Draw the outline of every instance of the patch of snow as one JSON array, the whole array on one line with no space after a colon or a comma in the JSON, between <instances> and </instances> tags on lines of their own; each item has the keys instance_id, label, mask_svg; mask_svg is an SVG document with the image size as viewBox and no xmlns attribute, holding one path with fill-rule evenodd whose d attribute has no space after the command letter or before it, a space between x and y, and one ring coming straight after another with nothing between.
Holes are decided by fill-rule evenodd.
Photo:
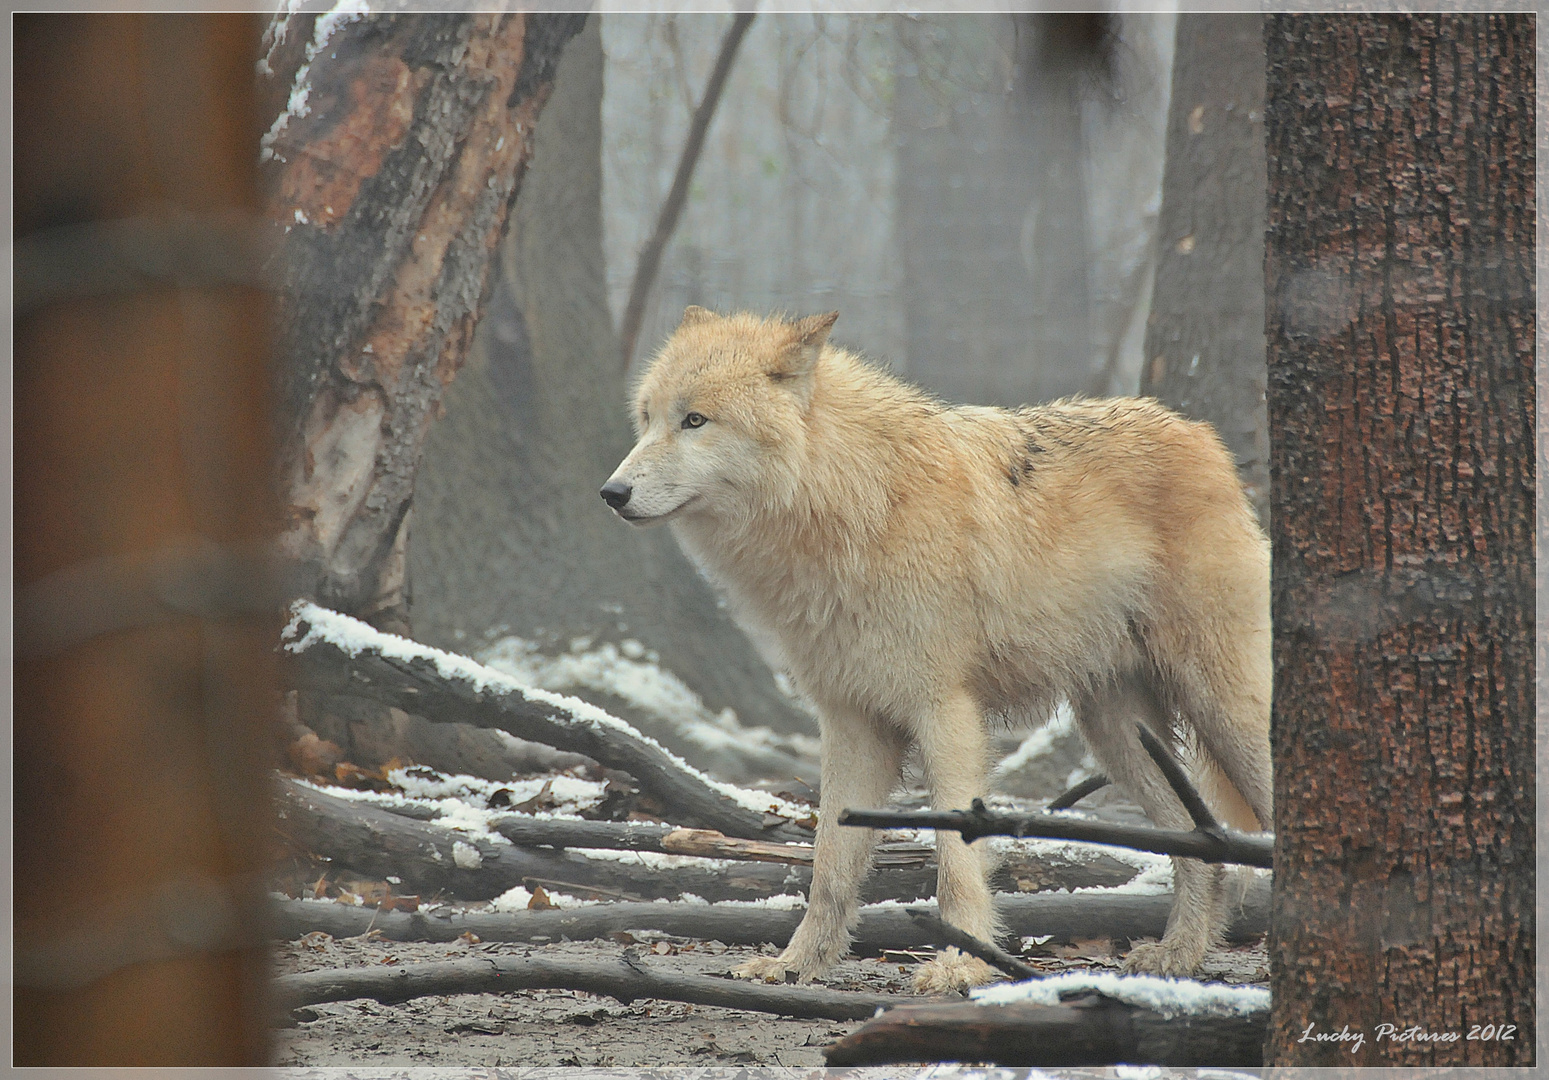
<instances>
[{"instance_id":1,"label":"patch of snow","mask_svg":"<svg viewBox=\"0 0 1549 1080\"><path fill-rule=\"evenodd\" d=\"M807 905L807 898L801 894L781 894L768 897L750 900L724 900L715 902L710 906L721 907L739 907L760 908L774 910L793 910L804 909Z\"/></svg>"},{"instance_id":2,"label":"patch of snow","mask_svg":"<svg viewBox=\"0 0 1549 1080\"><path fill-rule=\"evenodd\" d=\"M1061 701L1048 721L1025 738L1016 750L1000 761L992 771L992 777L1001 777L1020 769L1029 763L1047 755L1052 751L1057 741L1075 733L1075 720L1073 712L1067 702Z\"/></svg>"},{"instance_id":3,"label":"patch of snow","mask_svg":"<svg viewBox=\"0 0 1549 1080\"><path fill-rule=\"evenodd\" d=\"M675 766L754 813L771 812L794 819L810 814L810 808L764 792L747 789L714 780L622 720L585 701L524 684L512 676L471 659L377 630L361 621L301 599L291 606L291 619L280 637L287 652L299 653L320 642L330 644L353 657L367 650L406 664L415 661L432 663L442 679L466 681L474 691L517 695L529 702L553 709L548 718L555 723L580 727L608 726L661 751ZM308 629L302 634L300 628L304 623Z\"/></svg>"},{"instance_id":4,"label":"patch of snow","mask_svg":"<svg viewBox=\"0 0 1549 1080\"><path fill-rule=\"evenodd\" d=\"M260 163L275 157L273 145L287 127L292 117L304 117L310 114L309 96L310 90L310 67L317 54L322 51L335 31L344 24L356 21L371 12L367 0L339 0L332 10L319 16L314 24L313 38L306 47L304 62L298 67L285 110L277 117L260 141ZM259 62L261 72L273 73L268 61L274 50L284 39L285 31L282 25L267 53ZM300 6L289 0L287 18ZM298 210L298 220L303 221Z\"/></svg>"},{"instance_id":5,"label":"patch of snow","mask_svg":"<svg viewBox=\"0 0 1549 1080\"><path fill-rule=\"evenodd\" d=\"M526 911L533 895L524 886L515 886L490 902L491 910L498 912L515 912ZM546 895L551 903L561 909L590 906L603 902L595 899L583 899L560 893L545 890Z\"/></svg>"},{"instance_id":6,"label":"patch of snow","mask_svg":"<svg viewBox=\"0 0 1549 1080\"><path fill-rule=\"evenodd\" d=\"M1049 1005L1058 1004L1062 993L1094 990L1125 1003L1151 1009L1168 1018L1180 1015L1246 1016L1270 1009L1270 992L1266 988L1201 982L1183 979L1166 979L1150 976L1092 972L1071 972L1051 977L976 988L970 991L970 999L981 1004L1003 1004L1026 1001Z\"/></svg>"},{"instance_id":7,"label":"patch of snow","mask_svg":"<svg viewBox=\"0 0 1549 1080\"><path fill-rule=\"evenodd\" d=\"M480 652L477 658L486 665L510 675L523 684L561 693L583 689L610 694L671 725L681 737L709 750L757 747L816 757L819 740L809 735L779 736L767 727L742 726L734 710L727 708L712 714L699 695L670 670L661 667L659 654L631 638L616 645L608 641L594 648L590 637L572 639L569 652L558 656L546 656L535 641L507 635Z\"/></svg>"},{"instance_id":8,"label":"patch of snow","mask_svg":"<svg viewBox=\"0 0 1549 1080\"><path fill-rule=\"evenodd\" d=\"M462 841L455 841L453 845L453 856L454 862L460 869L475 870L482 867L482 856L478 849Z\"/></svg>"}]
</instances>

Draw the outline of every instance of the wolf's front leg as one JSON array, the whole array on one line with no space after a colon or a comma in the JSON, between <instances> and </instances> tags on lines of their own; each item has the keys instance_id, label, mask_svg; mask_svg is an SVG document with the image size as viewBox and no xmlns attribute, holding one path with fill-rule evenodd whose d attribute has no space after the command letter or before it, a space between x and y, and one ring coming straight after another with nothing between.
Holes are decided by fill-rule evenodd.
<instances>
[{"instance_id":1,"label":"wolf's front leg","mask_svg":"<svg viewBox=\"0 0 1549 1080\"><path fill-rule=\"evenodd\" d=\"M875 838L875 830L838 826L837 819L842 810L883 807L898 781L905 745L902 733L859 715L825 715L821 725L821 786L819 821L814 840L814 865L807 912L784 951L777 957L759 957L736 968L734 975L782 982L789 971L803 981L811 980L837 962L849 948L850 934L857 920L859 888L868 871Z\"/></svg>"},{"instance_id":2,"label":"wolf's front leg","mask_svg":"<svg viewBox=\"0 0 1549 1080\"><path fill-rule=\"evenodd\" d=\"M924 722L917 736L934 810L964 809L985 793L988 764L988 738L976 704L965 692L950 697L935 714ZM938 863L938 904L941 920L982 940L993 941L998 929L987 879L991 860L984 841L968 846L957 832L937 830L935 840ZM950 948L921 968L915 979L915 990L924 993L956 992L992 980L996 971L983 961Z\"/></svg>"}]
</instances>

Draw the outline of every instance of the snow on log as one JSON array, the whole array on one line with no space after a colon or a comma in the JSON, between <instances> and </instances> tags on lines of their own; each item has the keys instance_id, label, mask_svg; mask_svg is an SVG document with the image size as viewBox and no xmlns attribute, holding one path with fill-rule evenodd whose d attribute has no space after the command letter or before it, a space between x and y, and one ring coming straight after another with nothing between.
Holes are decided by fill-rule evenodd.
<instances>
[{"instance_id":1,"label":"snow on log","mask_svg":"<svg viewBox=\"0 0 1549 1080\"><path fill-rule=\"evenodd\" d=\"M1248 1008L1240 1010L1167 1011L1118 999L1095 989L1073 989L1052 1004L1032 999L1002 1003L903 1004L868 1022L824 1051L829 1067L938 1062L969 1062L1028 1067L1067 1067L1127 1064L1185 1067L1260 1067L1268 1015L1268 992L1259 988L1229 987ZM1153 980L1195 987L1185 981ZM1013 991L1017 985L984 989Z\"/></svg>"},{"instance_id":2,"label":"snow on log","mask_svg":"<svg viewBox=\"0 0 1549 1080\"><path fill-rule=\"evenodd\" d=\"M438 813L435 805L399 799L402 805L386 805L386 797L363 792L324 791L309 783L286 779L277 784L280 833L292 855L322 857L338 868L379 879L398 877L406 891L485 901L534 879L560 891L612 896L619 893L645 899L756 900L774 895L804 893L811 883L811 847L742 840L707 831L643 823L617 823L484 812L491 832L468 832L481 816L458 801L460 830L421 817ZM1009 880L1059 881L1068 887L1119 885L1136 878L1137 868L1108 858L1082 862L1060 854L1014 849L1005 856L1001 870ZM912 900L933 895L937 881L932 848L912 842L881 845L877 867L863 886L864 900Z\"/></svg>"},{"instance_id":3,"label":"snow on log","mask_svg":"<svg viewBox=\"0 0 1549 1080\"><path fill-rule=\"evenodd\" d=\"M758 840L807 840L811 835L787 822L811 812L770 795L716 782L617 718L579 699L524 686L508 676L467 658L376 630L367 624L304 600L292 605L292 618L281 639L290 660L289 679L299 688L365 696L433 721L463 722L581 754L634 776L643 790L660 800L674 819L692 827L718 830L726 835Z\"/></svg>"},{"instance_id":4,"label":"snow on log","mask_svg":"<svg viewBox=\"0 0 1549 1080\"><path fill-rule=\"evenodd\" d=\"M504 913L456 911L447 907L415 912L381 912L368 908L319 901L281 900L272 909L269 933L274 938L293 939L317 930L341 939L374 930L389 940L452 941L469 932L484 941L541 943L602 938L614 933L641 930L732 945L785 944L805 912L798 899L778 897L768 901L714 903L608 903L556 910ZM1170 893L1140 894L1108 889L1072 893L1058 892L996 896L996 908L1009 932L1017 936L1050 935L1059 943L1096 938L1160 938L1173 901ZM934 902L908 906L892 903L863 906L852 950L857 955L878 955L884 950L911 949L932 944L932 934L908 915L911 908L936 913ZM1251 941L1264 933L1268 925L1269 881L1259 877L1250 888L1227 933L1230 943Z\"/></svg>"},{"instance_id":5,"label":"snow on log","mask_svg":"<svg viewBox=\"0 0 1549 1080\"><path fill-rule=\"evenodd\" d=\"M838 1020L863 1019L898 1003L899 998L884 994L835 991L806 986L769 985L728 978L656 971L629 952L615 962L566 960L541 956L499 957L316 971L278 976L271 988L283 1008L364 998L390 1005L426 996L480 993L500 993L532 989L568 989L612 997L626 1004L644 998L679 1001L798 1017Z\"/></svg>"}]
</instances>

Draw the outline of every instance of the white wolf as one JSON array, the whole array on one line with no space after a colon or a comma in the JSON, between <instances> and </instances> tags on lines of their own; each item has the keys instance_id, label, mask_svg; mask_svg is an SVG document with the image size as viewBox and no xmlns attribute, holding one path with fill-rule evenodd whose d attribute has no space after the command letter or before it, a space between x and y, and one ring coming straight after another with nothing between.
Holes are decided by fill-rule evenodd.
<instances>
[{"instance_id":1,"label":"white wolf","mask_svg":"<svg viewBox=\"0 0 1549 1080\"><path fill-rule=\"evenodd\" d=\"M726 594L737 617L777 653L793 679L817 707L822 737L821 810L808 912L782 955L743 965L744 976L811 979L845 954L873 844L872 831L835 825L838 810L885 805L908 746L917 744L935 807L963 808L984 792L988 763L985 717L1047 714L1061 697L1072 702L1084 739L1105 770L1162 827L1189 827L1188 815L1138 741L1137 719L1184 749L1206 801L1229 823L1250 830L1271 825L1269 552L1226 451L1212 431L1147 400L1069 401L1018 410L946 406L826 342L837 313L791 322L692 309L644 373L633 400L638 442L601 491L610 506L634 525L670 521L679 542ZM1224 924L1223 871L1191 860L1175 860L1175 902L1163 940L1131 950L1130 970L1171 975L1193 972ZM953 834L939 834L938 900L943 919L984 940L997 931L982 853ZM922 969L916 986L932 991L988 980L988 965L950 950Z\"/></svg>"}]
</instances>

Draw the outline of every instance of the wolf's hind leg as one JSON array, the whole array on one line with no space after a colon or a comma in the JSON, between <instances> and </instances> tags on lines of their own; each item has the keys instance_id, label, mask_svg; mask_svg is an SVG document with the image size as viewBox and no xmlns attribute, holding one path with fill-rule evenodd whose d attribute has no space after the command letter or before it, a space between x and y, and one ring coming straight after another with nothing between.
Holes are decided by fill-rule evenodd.
<instances>
[{"instance_id":1,"label":"wolf's hind leg","mask_svg":"<svg viewBox=\"0 0 1549 1080\"><path fill-rule=\"evenodd\" d=\"M733 973L746 978L782 981L788 971L804 982L822 973L845 955L858 914L859 889L868 871L876 836L875 830L838 826L837 819L842 810L882 807L898 783L905 746L904 734L859 715L824 716L821 727L821 785L819 821L814 838L814 865L807 912L784 951L777 957L759 957L740 966Z\"/></svg>"},{"instance_id":2,"label":"wolf's hind leg","mask_svg":"<svg viewBox=\"0 0 1549 1080\"><path fill-rule=\"evenodd\" d=\"M1186 810L1138 739L1136 724L1141 721L1168 743L1172 741L1167 717L1150 686L1135 674L1083 694L1074 704L1080 729L1090 749L1110 778L1141 806L1153 823L1162 828L1188 830L1194 826ZM1162 941L1134 947L1126 959L1127 971L1168 976L1188 975L1197 969L1208 948L1218 943L1222 921L1222 868L1195 860L1174 858L1174 900Z\"/></svg>"},{"instance_id":3,"label":"wolf's hind leg","mask_svg":"<svg viewBox=\"0 0 1549 1080\"><path fill-rule=\"evenodd\" d=\"M968 809L973 799L985 795L988 764L988 738L976 704L967 694L953 695L935 716L926 719L917 736L934 809ZM938 865L937 897L941 920L987 942L994 940L998 929L987 879L991 860L985 841L968 846L957 832L937 831L935 837ZM915 979L915 990L927 993L951 992L990 981L996 974L987 963L950 948L921 968Z\"/></svg>"}]
</instances>

